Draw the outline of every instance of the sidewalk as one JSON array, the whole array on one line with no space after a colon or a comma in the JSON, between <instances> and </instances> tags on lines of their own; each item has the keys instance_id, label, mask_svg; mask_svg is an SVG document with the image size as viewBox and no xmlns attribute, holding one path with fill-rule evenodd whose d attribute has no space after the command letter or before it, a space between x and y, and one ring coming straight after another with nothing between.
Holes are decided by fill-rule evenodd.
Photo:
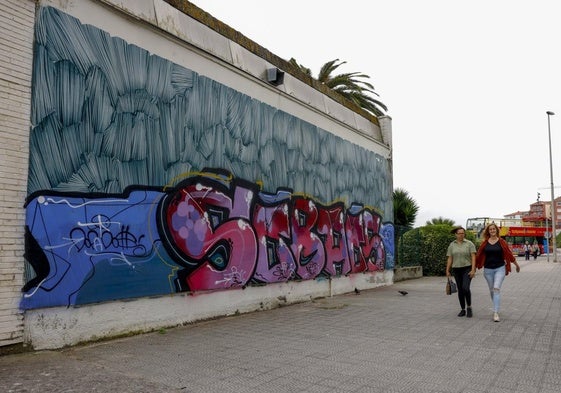
<instances>
[{"instance_id":1,"label":"sidewalk","mask_svg":"<svg viewBox=\"0 0 561 393\"><path fill-rule=\"evenodd\" d=\"M549 393L559 392L561 383L561 263L546 262L546 256L527 262L520 258L521 272L509 275L503 284L501 322L492 322L491 299L481 270L472 282L474 318L457 317L459 306L456 296L445 296L445 277L426 277L397 283L391 286L259 312L198 323L179 328L63 350L0 356L0 392L191 392L366 392ZM397 290L408 291L404 297Z\"/></svg>"}]
</instances>

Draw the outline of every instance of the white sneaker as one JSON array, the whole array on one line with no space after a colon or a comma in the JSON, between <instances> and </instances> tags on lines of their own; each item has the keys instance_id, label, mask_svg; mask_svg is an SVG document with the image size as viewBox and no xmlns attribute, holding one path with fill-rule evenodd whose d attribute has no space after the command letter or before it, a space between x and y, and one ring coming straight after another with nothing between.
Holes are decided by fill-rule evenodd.
<instances>
[{"instance_id":1,"label":"white sneaker","mask_svg":"<svg viewBox=\"0 0 561 393\"><path fill-rule=\"evenodd\" d=\"M496 311L493 316L493 321L495 322L499 322L500 320L499 315Z\"/></svg>"}]
</instances>

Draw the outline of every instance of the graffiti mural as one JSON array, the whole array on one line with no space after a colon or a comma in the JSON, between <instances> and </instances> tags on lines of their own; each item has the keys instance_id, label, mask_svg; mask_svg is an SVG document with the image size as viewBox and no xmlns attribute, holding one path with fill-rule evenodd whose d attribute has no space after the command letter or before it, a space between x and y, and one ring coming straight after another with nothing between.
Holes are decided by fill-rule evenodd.
<instances>
[{"instance_id":1,"label":"graffiti mural","mask_svg":"<svg viewBox=\"0 0 561 393\"><path fill-rule=\"evenodd\" d=\"M22 309L79 304L179 292L218 290L393 269L392 176L388 159L273 107L89 25L51 7L40 7L36 24L33 73L28 194L26 205L26 278L21 305Z\"/></svg>"},{"instance_id":2,"label":"graffiti mural","mask_svg":"<svg viewBox=\"0 0 561 393\"><path fill-rule=\"evenodd\" d=\"M370 209L354 205L345 210L340 203L322 207L312 199L300 196L286 190L273 194L260 192L257 185L236 179L221 170L189 177L172 189L157 191L130 189L123 196L90 198L58 194L34 196L28 204L26 258L32 262L36 276L25 285L22 308L31 308L89 303L130 297L159 295L185 291L197 291L242 288L248 285L313 279L319 276L330 277L369 271L380 271L386 268L386 248L394 237L383 237L381 217Z\"/></svg>"}]
</instances>

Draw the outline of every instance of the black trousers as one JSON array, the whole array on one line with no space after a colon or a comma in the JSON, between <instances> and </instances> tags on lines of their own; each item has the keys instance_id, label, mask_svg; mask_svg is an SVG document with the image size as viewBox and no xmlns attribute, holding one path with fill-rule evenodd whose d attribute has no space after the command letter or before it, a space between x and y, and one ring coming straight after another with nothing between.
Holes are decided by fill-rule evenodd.
<instances>
[{"instance_id":1,"label":"black trousers","mask_svg":"<svg viewBox=\"0 0 561 393\"><path fill-rule=\"evenodd\" d=\"M469 273L471 270L471 266L467 266L460 268L453 268L452 273L456 282L458 291L457 293L461 309L465 309L467 304L469 308L471 305L471 292L470 288L471 280Z\"/></svg>"}]
</instances>

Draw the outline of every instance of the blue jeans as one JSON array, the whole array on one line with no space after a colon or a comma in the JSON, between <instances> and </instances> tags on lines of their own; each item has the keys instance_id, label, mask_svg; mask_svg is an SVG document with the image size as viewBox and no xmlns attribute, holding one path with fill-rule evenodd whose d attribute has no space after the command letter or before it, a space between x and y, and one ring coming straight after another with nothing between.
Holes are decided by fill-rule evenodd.
<instances>
[{"instance_id":1,"label":"blue jeans","mask_svg":"<svg viewBox=\"0 0 561 393\"><path fill-rule=\"evenodd\" d=\"M500 312L500 290L503 282L505 278L505 266L493 269L485 268L484 271L484 276L487 282L493 304L494 312Z\"/></svg>"}]
</instances>

